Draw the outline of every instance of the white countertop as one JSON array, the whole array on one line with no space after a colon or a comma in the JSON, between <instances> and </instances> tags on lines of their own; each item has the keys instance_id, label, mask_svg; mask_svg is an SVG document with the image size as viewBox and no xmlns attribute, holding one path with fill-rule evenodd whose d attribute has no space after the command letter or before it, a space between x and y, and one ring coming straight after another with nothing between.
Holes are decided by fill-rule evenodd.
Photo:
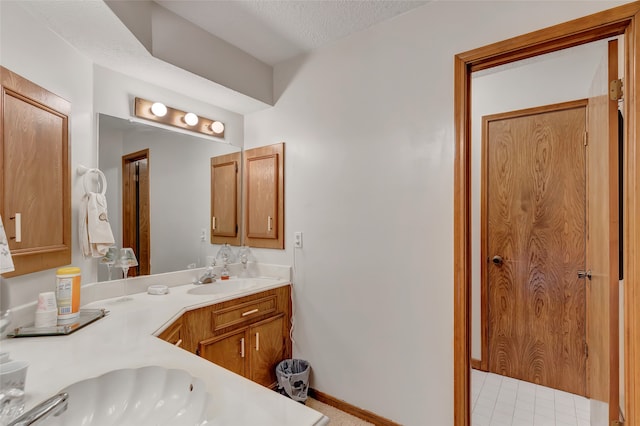
<instances>
[{"instance_id":1,"label":"white countertop","mask_svg":"<svg viewBox=\"0 0 640 426\"><path fill-rule=\"evenodd\" d=\"M87 378L98 376L112 370L153 365L184 370L205 382L210 396L209 411L209 424L232 426L287 426L322 425L328 423L328 419L320 413L186 351L155 337L183 313L189 310L289 284L289 279L267 279L257 287L247 290L241 290L232 294L196 295L187 293L196 285L188 284L171 287L168 295L152 295L141 293L129 295L132 300L120 301L116 298L99 300L86 304L82 308L104 308L110 311L109 315L67 336L57 336L12 338L1 340L2 351L9 351L12 359L28 361L29 365L25 390L27 410L71 384Z\"/></svg>"}]
</instances>

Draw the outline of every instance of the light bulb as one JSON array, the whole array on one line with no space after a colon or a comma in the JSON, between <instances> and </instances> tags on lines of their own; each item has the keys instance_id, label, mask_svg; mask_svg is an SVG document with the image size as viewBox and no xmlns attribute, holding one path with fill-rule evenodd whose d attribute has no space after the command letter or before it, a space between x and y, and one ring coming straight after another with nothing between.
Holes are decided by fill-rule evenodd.
<instances>
[{"instance_id":1,"label":"light bulb","mask_svg":"<svg viewBox=\"0 0 640 426\"><path fill-rule=\"evenodd\" d=\"M160 117L164 117L167 113L167 107L163 104L159 102L154 102L151 107L151 111L155 116Z\"/></svg>"},{"instance_id":2,"label":"light bulb","mask_svg":"<svg viewBox=\"0 0 640 426\"><path fill-rule=\"evenodd\" d=\"M217 121L213 121L210 127L213 132L219 134L223 132L225 128L224 124L221 122Z\"/></svg>"},{"instance_id":3,"label":"light bulb","mask_svg":"<svg viewBox=\"0 0 640 426\"><path fill-rule=\"evenodd\" d=\"M184 119L185 123L191 126L195 126L198 123L199 119L197 115L193 113L187 113L184 117Z\"/></svg>"}]
</instances>

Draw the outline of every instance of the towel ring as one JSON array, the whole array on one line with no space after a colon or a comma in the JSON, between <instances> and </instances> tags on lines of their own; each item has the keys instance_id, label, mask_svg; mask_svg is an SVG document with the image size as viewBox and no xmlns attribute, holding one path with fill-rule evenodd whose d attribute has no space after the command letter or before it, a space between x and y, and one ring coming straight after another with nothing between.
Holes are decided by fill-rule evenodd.
<instances>
[{"instance_id":1,"label":"towel ring","mask_svg":"<svg viewBox=\"0 0 640 426\"><path fill-rule=\"evenodd\" d=\"M79 166L77 171L79 175L84 175L83 182L84 189L86 194L93 192L89 187L91 179L89 176L95 173L98 177L97 181L98 185L98 190L96 191L103 195L106 193L107 185L106 177L102 171L96 168L89 169L83 166Z\"/></svg>"}]
</instances>

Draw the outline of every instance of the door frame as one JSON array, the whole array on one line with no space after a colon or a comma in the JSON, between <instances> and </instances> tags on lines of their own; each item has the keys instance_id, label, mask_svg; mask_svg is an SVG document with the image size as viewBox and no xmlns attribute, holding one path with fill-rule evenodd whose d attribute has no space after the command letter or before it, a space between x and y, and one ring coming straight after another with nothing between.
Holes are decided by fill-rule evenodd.
<instances>
[{"instance_id":1,"label":"door frame","mask_svg":"<svg viewBox=\"0 0 640 426\"><path fill-rule=\"evenodd\" d=\"M135 183L130 180L131 173L130 169L134 163L145 158L149 162L149 148L139 151L122 156L122 193L123 197L122 208L122 241L123 247L130 247L135 248L130 242L134 240L135 233L131 222L135 222L135 215L132 209L134 205L143 219L140 223L139 236L138 244L139 248L135 254L139 264L137 267L129 269L131 276L150 275L150 226L149 197L148 188L143 200L139 204L136 202ZM149 172L149 165L147 168L147 175Z\"/></svg>"},{"instance_id":2,"label":"door frame","mask_svg":"<svg viewBox=\"0 0 640 426\"><path fill-rule=\"evenodd\" d=\"M624 114L625 118L623 175L625 183L623 196L625 217L624 226L624 312L625 414L628 425L640 424L640 312L636 312L640 302L640 263L640 193L640 150L635 142L640 124L640 92L636 79L636 64L640 63L640 32L637 27L640 22L640 2L635 2L459 54L454 57L454 120L455 142L454 183L454 426L470 426L470 403L471 336L470 323L471 285L471 73L477 71L575 46L624 34L625 40L625 57Z\"/></svg>"}]
</instances>

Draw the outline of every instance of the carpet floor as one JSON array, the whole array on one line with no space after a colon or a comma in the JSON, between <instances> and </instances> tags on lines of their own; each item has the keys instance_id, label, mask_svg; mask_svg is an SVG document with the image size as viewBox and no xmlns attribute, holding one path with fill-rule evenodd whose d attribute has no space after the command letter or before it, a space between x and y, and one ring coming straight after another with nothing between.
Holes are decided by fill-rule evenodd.
<instances>
[{"instance_id":1,"label":"carpet floor","mask_svg":"<svg viewBox=\"0 0 640 426\"><path fill-rule=\"evenodd\" d=\"M329 418L331 426L360 426L373 425L373 424L351 415L336 408L316 400L312 398L308 398L305 405L323 414Z\"/></svg>"}]
</instances>

